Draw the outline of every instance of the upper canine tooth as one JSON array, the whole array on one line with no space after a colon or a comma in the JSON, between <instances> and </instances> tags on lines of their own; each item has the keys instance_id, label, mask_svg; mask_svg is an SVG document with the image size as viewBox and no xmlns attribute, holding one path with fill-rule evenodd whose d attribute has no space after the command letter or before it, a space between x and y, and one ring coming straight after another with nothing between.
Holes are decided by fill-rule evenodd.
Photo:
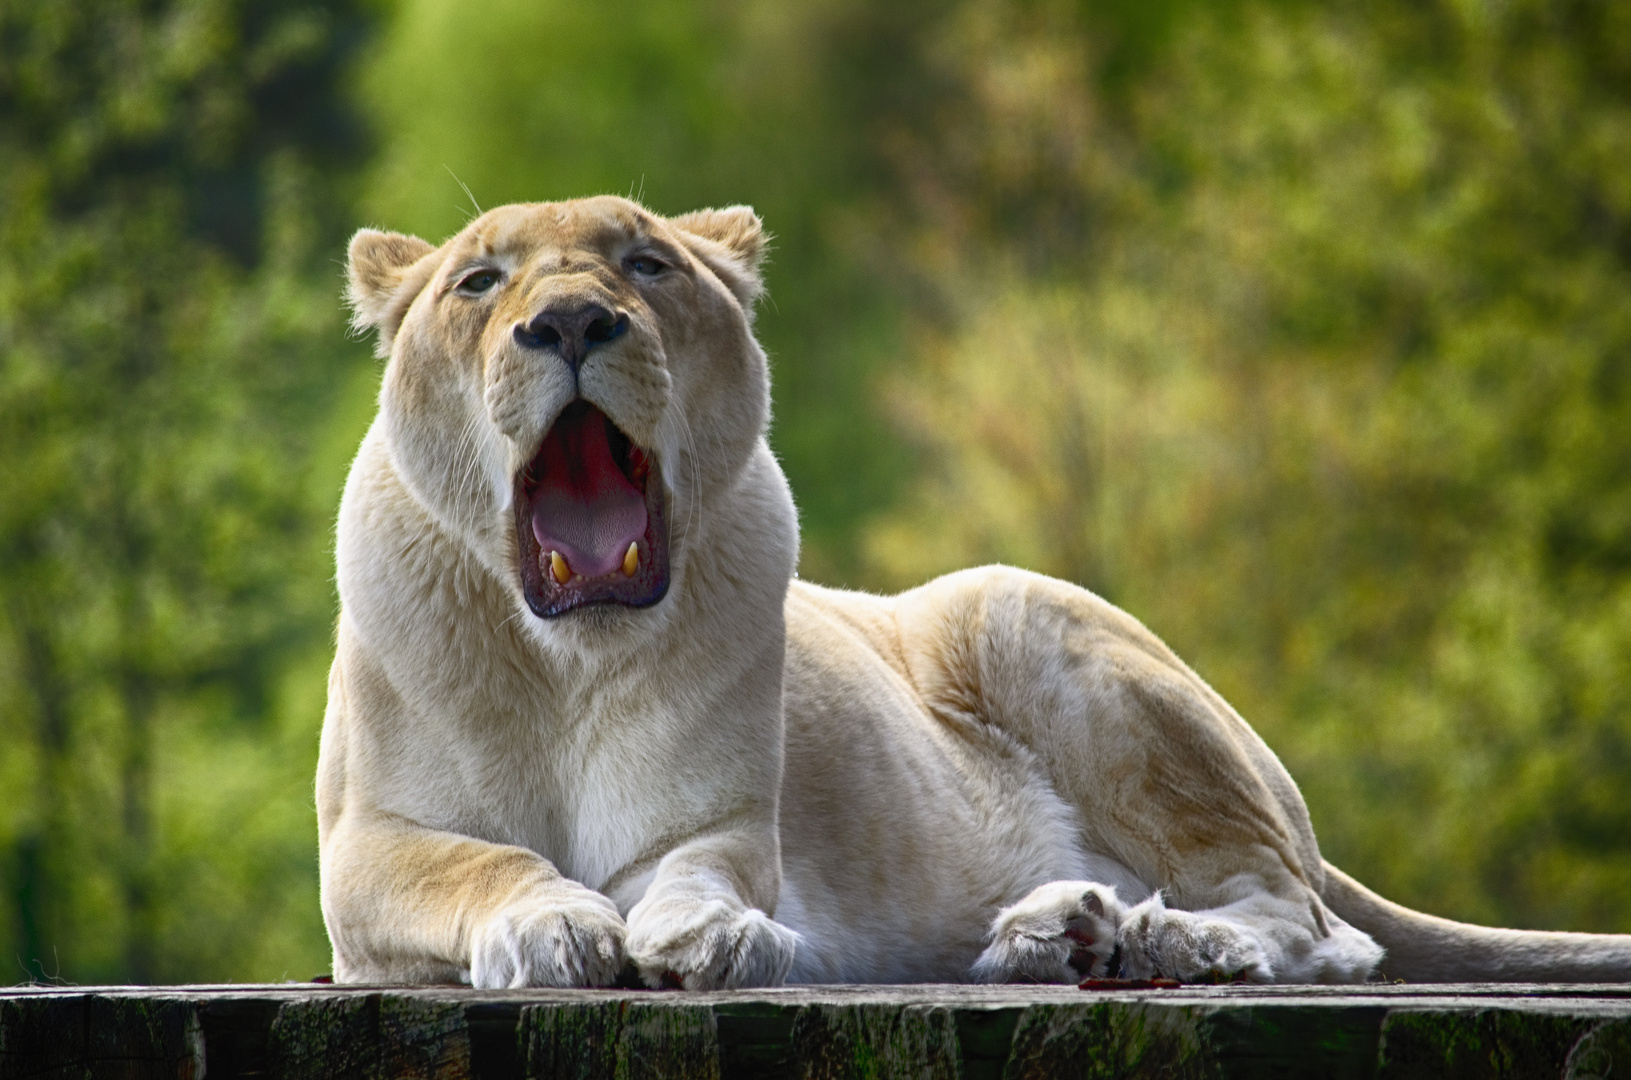
<instances>
[{"instance_id":1,"label":"upper canine tooth","mask_svg":"<svg viewBox=\"0 0 1631 1080\"><path fill-rule=\"evenodd\" d=\"M638 568L639 562L639 555L637 542L631 542L623 560L622 569L625 576L632 577Z\"/></svg>"},{"instance_id":2,"label":"upper canine tooth","mask_svg":"<svg viewBox=\"0 0 1631 1080\"><path fill-rule=\"evenodd\" d=\"M558 584L565 585L571 577L571 570L565 558L557 551L551 551L550 556L550 565L552 575Z\"/></svg>"}]
</instances>

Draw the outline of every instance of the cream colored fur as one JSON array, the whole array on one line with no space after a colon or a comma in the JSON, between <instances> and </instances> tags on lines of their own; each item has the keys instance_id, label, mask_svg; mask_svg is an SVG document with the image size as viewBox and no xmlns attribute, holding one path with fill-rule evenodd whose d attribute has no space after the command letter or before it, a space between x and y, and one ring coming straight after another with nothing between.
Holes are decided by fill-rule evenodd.
<instances>
[{"instance_id":1,"label":"cream colored fur","mask_svg":"<svg viewBox=\"0 0 1631 1080\"><path fill-rule=\"evenodd\" d=\"M1076 980L1081 973L1357 982L1375 973L1387 945L1407 978L1631 978L1627 938L1481 931L1391 906L1322 862L1300 793L1269 749L1219 696L1132 617L1077 587L1001 566L962 572L893 598L835 591L794 581L797 523L787 485L765 441L769 395L766 361L750 330L765 236L753 212L739 207L667 220L610 197L495 209L441 246L365 229L351 243L351 297L358 327L374 328L387 364L378 416L355 462L339 516L338 575L342 606L317 785L324 909L339 981L469 981L479 986L608 985L629 962L649 984L678 977L687 988L754 986L784 981ZM574 394L588 398L661 462L670 500L671 588L652 608L593 607L541 620L522 601L512 501L516 476ZM512 328L564 299L628 314L629 332L588 354L577 376L555 355L517 347ZM481 266L501 274L500 285L476 298L454 287ZM671 269L652 278L628 269L645 252Z\"/></svg>"}]
</instances>

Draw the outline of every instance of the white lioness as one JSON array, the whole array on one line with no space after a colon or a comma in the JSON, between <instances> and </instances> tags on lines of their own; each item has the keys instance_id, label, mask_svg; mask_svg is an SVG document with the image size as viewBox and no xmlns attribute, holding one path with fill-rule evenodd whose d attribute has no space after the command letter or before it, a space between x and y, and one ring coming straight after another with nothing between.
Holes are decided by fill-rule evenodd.
<instances>
[{"instance_id":1,"label":"white lioness","mask_svg":"<svg viewBox=\"0 0 1631 1080\"><path fill-rule=\"evenodd\" d=\"M610 985L629 962L646 983L711 989L799 982L1077 981L1082 975L1344 982L1386 973L1415 980L1631 980L1631 938L1480 929L1417 914L1381 899L1322 861L1301 795L1276 757L1226 703L1135 619L1079 587L998 566L951 575L894 598L834 591L792 581L798 540L794 504L765 437L770 402L766 361L750 330L765 236L745 207L663 219L624 199L498 208L442 245L365 229L350 244L350 292L358 327L375 328L387 364L378 415L351 472L338 523L338 577L342 606L317 783L323 906L339 981L468 982L481 987Z\"/></svg>"}]
</instances>

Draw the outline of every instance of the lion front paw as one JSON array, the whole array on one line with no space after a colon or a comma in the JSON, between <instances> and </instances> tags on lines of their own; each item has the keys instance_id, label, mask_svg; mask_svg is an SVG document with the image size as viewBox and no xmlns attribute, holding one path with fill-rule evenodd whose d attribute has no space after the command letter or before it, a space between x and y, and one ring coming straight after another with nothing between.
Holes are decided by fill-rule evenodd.
<instances>
[{"instance_id":1,"label":"lion front paw","mask_svg":"<svg viewBox=\"0 0 1631 1080\"><path fill-rule=\"evenodd\" d=\"M1044 884L997 915L989 934L990 944L974 964L971 974L980 982L1075 982L1089 975L1105 975L1116 947L1117 933L1125 909L1112 886L1069 881Z\"/></svg>"},{"instance_id":2,"label":"lion front paw","mask_svg":"<svg viewBox=\"0 0 1631 1080\"><path fill-rule=\"evenodd\" d=\"M716 897L698 901L687 897L674 897L647 904L645 900L629 913L628 953L646 983L654 988L673 985L675 979L684 989L709 990L780 985L785 979L794 959L798 935L757 909L745 908Z\"/></svg>"},{"instance_id":3,"label":"lion front paw","mask_svg":"<svg viewBox=\"0 0 1631 1080\"><path fill-rule=\"evenodd\" d=\"M585 890L585 898L565 901L534 900L510 905L491 917L475 932L469 976L472 986L483 989L516 988L532 986L559 987L611 986L622 967L625 925L611 901Z\"/></svg>"}]
</instances>

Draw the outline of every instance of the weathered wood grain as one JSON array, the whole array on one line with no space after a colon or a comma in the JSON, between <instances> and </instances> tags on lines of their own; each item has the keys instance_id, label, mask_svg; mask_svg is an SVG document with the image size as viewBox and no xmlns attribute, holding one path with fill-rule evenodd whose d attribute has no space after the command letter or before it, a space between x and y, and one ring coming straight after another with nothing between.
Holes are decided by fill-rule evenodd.
<instances>
[{"instance_id":1,"label":"weathered wood grain","mask_svg":"<svg viewBox=\"0 0 1631 1080\"><path fill-rule=\"evenodd\" d=\"M675 1080L720 1080L721 1072L716 1018L711 1008L676 1002L613 1000L581 1004L551 1003L522 1008L519 1035L527 1080L641 1080L669 1077Z\"/></svg>"},{"instance_id":2,"label":"weathered wood grain","mask_svg":"<svg viewBox=\"0 0 1631 1080\"><path fill-rule=\"evenodd\" d=\"M47 1078L422 1078L438 1080L646 1080L758 1080L762 1078L972 1080L1289 1077L1383 1080L1538 1077L1583 1080L1631 1075L1631 986L1546 986L1186 987L1164 990L1085 992L1069 987L802 987L732 993L661 993L642 991L475 991L459 988L284 986L0 989L0 1080Z\"/></svg>"},{"instance_id":3,"label":"weathered wood grain","mask_svg":"<svg viewBox=\"0 0 1631 1080\"><path fill-rule=\"evenodd\" d=\"M877 1003L837 1004L816 1003L800 1007L791 1031L792 1058L799 1078L814 1080L960 1080L962 1056L953 1011L945 1006L925 1004L896 1005Z\"/></svg>"},{"instance_id":4,"label":"weathered wood grain","mask_svg":"<svg viewBox=\"0 0 1631 1080\"><path fill-rule=\"evenodd\" d=\"M193 1079L204 1076L205 1052L197 1003L166 996L113 998L92 994L66 994L35 997L0 997L0 1078L93 1078L97 1080L143 1080L163 1078Z\"/></svg>"},{"instance_id":5,"label":"weathered wood grain","mask_svg":"<svg viewBox=\"0 0 1631 1080\"><path fill-rule=\"evenodd\" d=\"M1590 1018L1547 1012L1488 1010L1461 1011L1425 1009L1399 1011L1388 1016L1383 1025L1379 1077L1388 1080L1516 1080L1527 1077L1563 1077L1574 1047L1595 1025ZM1620 1060L1620 1073L1631 1067L1631 1057Z\"/></svg>"},{"instance_id":6,"label":"weathered wood grain","mask_svg":"<svg viewBox=\"0 0 1631 1080\"><path fill-rule=\"evenodd\" d=\"M462 1004L456 1001L428 1001L421 998L371 993L353 996L331 996L282 1003L269 1030L269 1064L272 1075L299 1080L472 1080L469 1032Z\"/></svg>"}]
</instances>

